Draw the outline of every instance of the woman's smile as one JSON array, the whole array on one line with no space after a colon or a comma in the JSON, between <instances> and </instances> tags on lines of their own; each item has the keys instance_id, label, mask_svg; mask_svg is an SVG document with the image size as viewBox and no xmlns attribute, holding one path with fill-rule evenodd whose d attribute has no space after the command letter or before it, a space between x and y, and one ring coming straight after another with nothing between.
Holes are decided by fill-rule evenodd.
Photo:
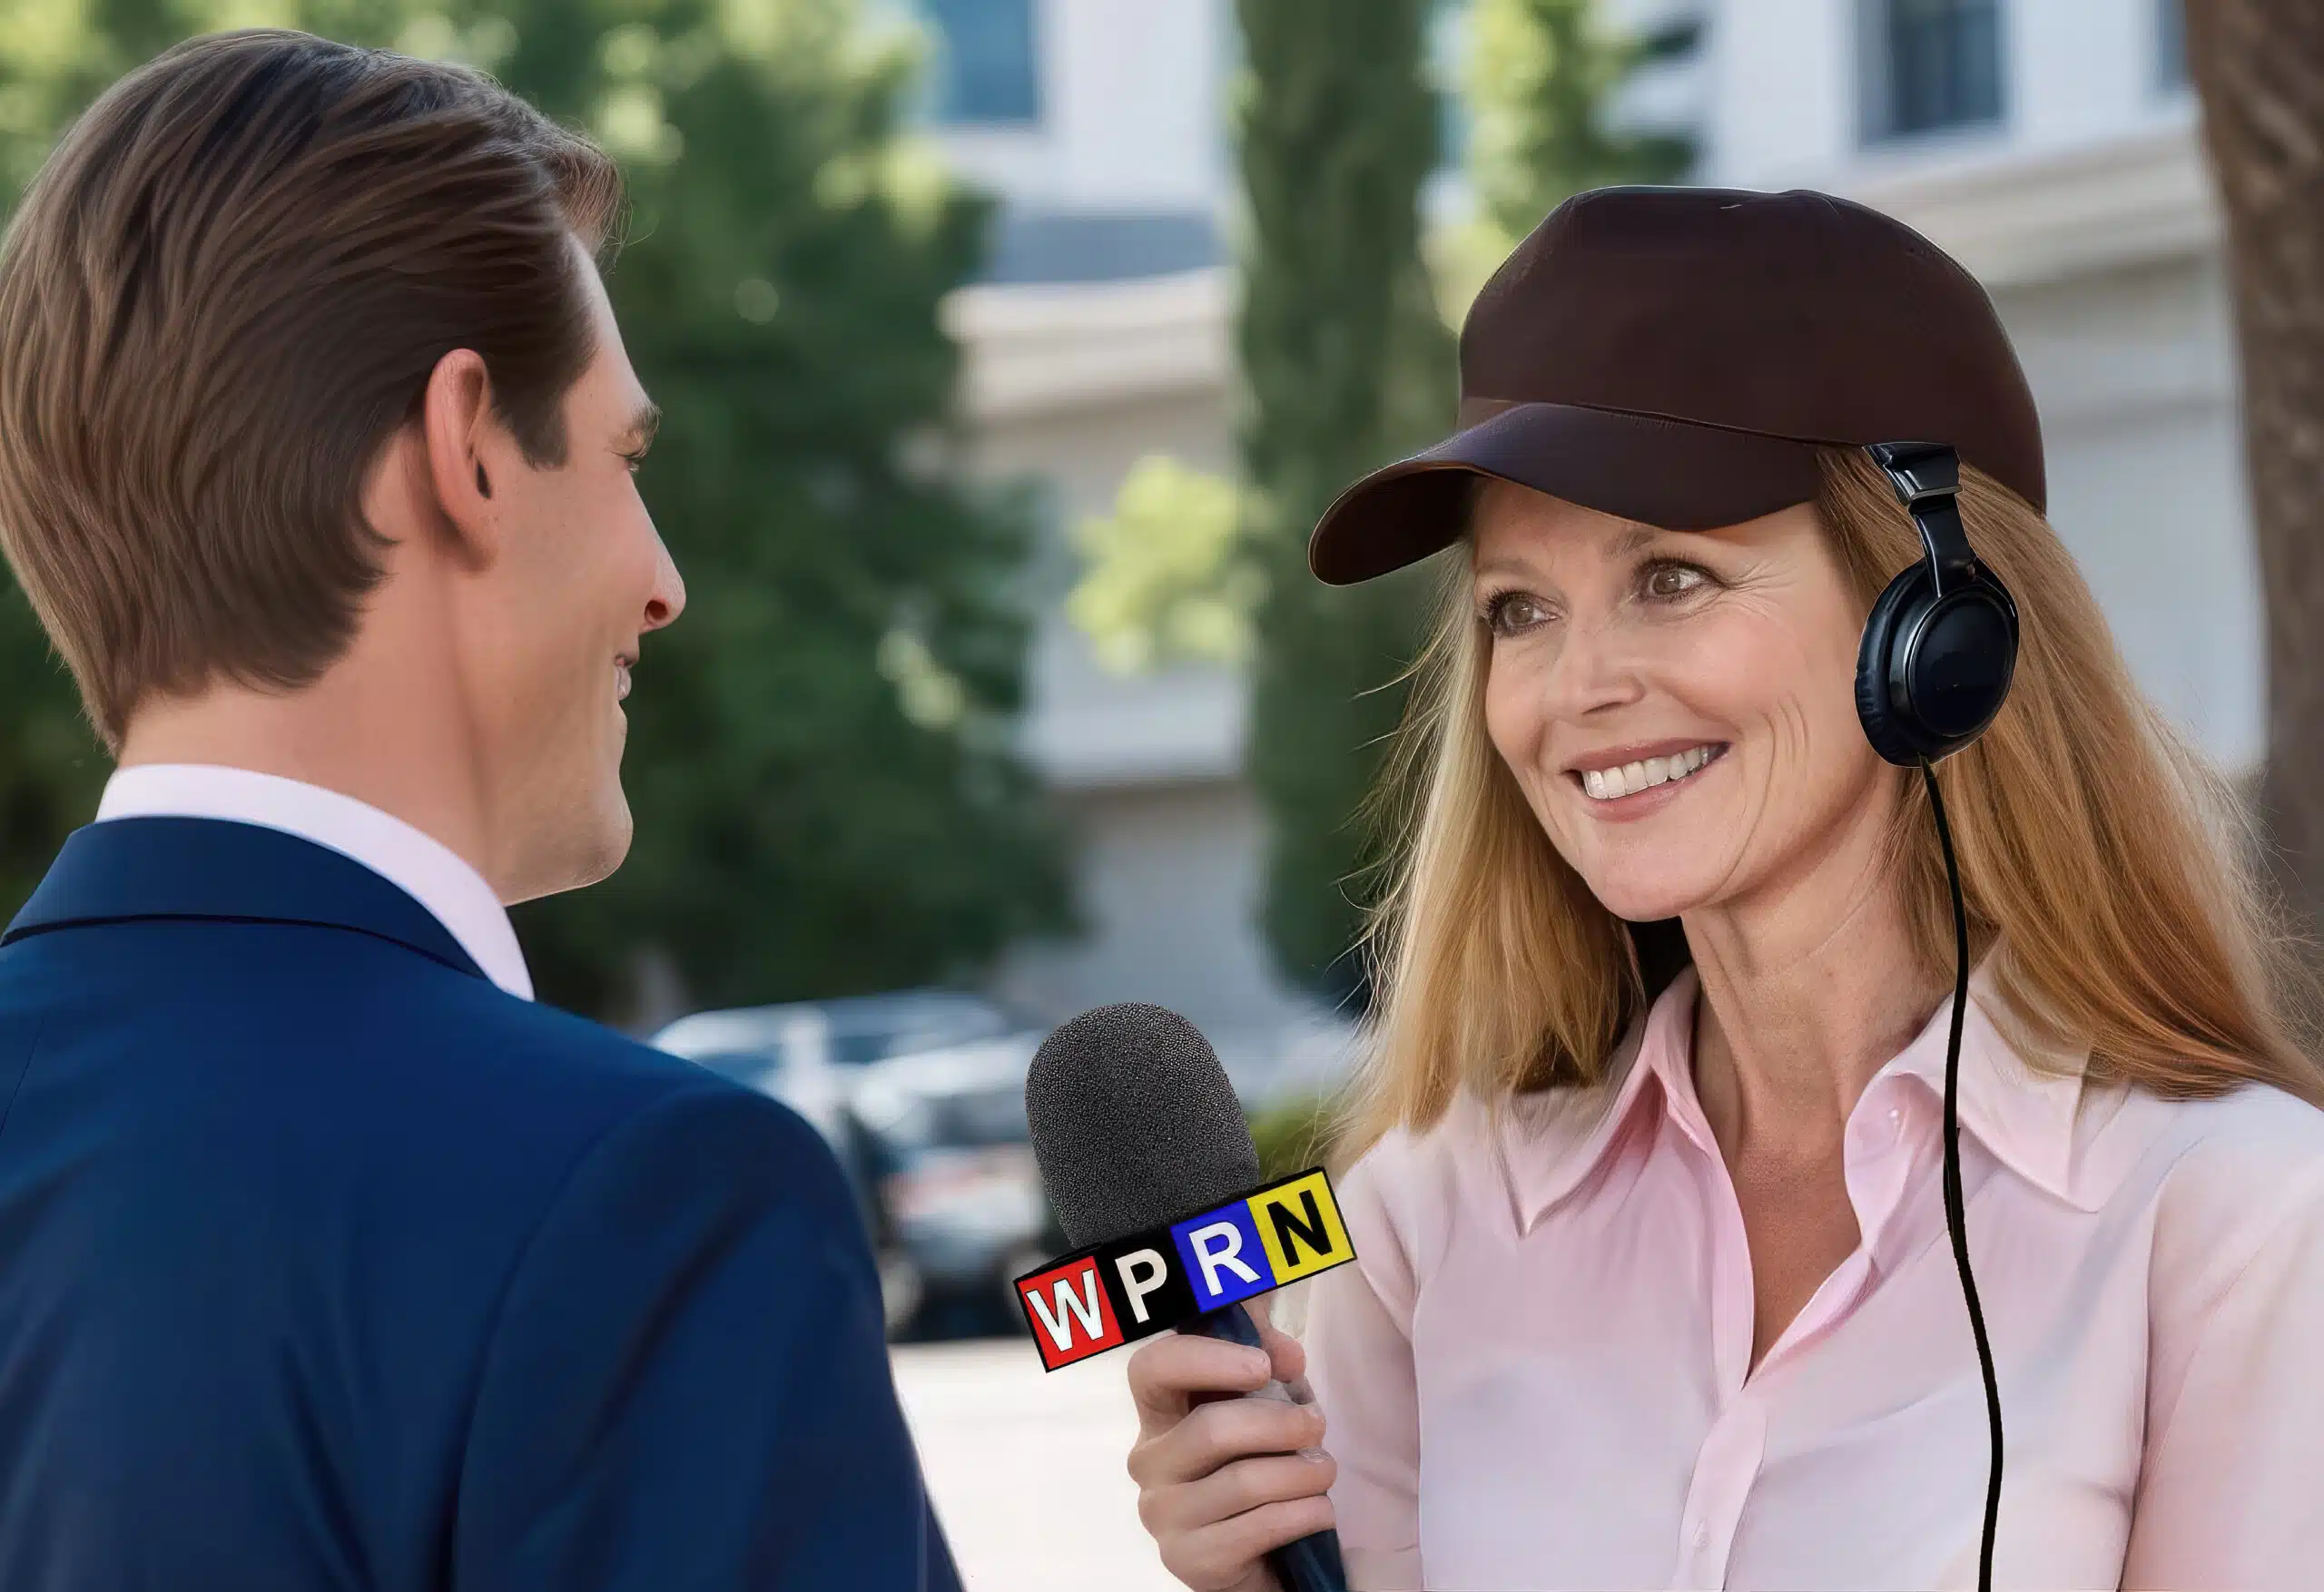
<instances>
[{"instance_id":1,"label":"woman's smile","mask_svg":"<svg viewBox=\"0 0 2324 1592\"><path fill-rule=\"evenodd\" d=\"M1682 787L1723 755L1729 742L1676 740L1624 745L1586 755L1568 767L1564 776L1581 791L1591 816L1612 821L1628 821L1657 812L1677 799Z\"/></svg>"}]
</instances>

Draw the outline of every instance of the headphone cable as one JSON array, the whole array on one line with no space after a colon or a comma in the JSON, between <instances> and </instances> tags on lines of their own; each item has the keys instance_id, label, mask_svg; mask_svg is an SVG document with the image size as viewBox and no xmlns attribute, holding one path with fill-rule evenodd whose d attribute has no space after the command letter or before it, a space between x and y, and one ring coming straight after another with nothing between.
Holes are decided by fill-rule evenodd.
<instances>
[{"instance_id":1,"label":"headphone cable","mask_svg":"<svg viewBox=\"0 0 2324 1592\"><path fill-rule=\"evenodd\" d=\"M1978 1592L1991 1592L1994 1553L2004 1467L2004 1438L1996 1374L1968 1252L1960 1165L1957 1096L1958 1063L1967 996L1969 949L1965 909L1948 822L1932 763L1925 756L1918 761L1934 813L1947 876L1955 926L1956 973L1945 1075L1943 1188L1948 1232L1970 1320L1983 1378L1989 1421L1991 1459L1981 1538Z\"/></svg>"}]
</instances>

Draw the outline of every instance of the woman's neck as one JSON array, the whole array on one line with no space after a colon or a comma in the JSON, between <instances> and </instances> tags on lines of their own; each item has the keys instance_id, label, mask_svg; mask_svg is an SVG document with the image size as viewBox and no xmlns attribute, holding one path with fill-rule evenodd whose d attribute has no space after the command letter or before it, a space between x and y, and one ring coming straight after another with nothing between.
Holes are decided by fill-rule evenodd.
<instances>
[{"instance_id":1,"label":"woman's neck","mask_svg":"<svg viewBox=\"0 0 2324 1592\"><path fill-rule=\"evenodd\" d=\"M1909 919L1884 842L1885 823L1861 821L1849 826L1805 874L1684 919L1689 947L1700 982L1693 1050L1696 1089L1713 1133L1730 1165L1743 1155L1790 1162L1837 1156L1847 1118L1867 1082L1922 1027L1944 992L1915 954Z\"/></svg>"}]
</instances>

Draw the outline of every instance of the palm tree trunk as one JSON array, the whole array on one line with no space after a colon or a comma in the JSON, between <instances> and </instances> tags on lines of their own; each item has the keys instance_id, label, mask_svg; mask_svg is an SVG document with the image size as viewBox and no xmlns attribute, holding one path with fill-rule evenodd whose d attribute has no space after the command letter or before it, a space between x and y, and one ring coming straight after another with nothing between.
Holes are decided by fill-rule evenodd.
<instances>
[{"instance_id":1,"label":"palm tree trunk","mask_svg":"<svg viewBox=\"0 0 2324 1592\"><path fill-rule=\"evenodd\" d=\"M2205 139L2223 203L2242 373L2244 435L2267 627L2269 746L2260 802L2286 895L2306 931L2324 923L2324 5L2318 0L2181 0L2186 8L2189 64L2202 103Z\"/></svg>"}]
</instances>

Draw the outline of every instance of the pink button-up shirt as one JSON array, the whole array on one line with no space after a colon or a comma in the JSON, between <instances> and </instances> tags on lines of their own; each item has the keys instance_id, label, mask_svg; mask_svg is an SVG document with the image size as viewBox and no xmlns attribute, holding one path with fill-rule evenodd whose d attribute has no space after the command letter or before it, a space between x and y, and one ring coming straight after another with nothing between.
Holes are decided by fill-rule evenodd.
<instances>
[{"instance_id":1,"label":"pink button-up shirt","mask_svg":"<svg viewBox=\"0 0 2324 1592\"><path fill-rule=\"evenodd\" d=\"M1940 1178L1943 1070L1950 1003L1868 1084L1846 1126L1844 1176L1863 1239L1748 1376L1755 1314L1750 1262L1736 1194L1693 1088L1689 1049L1697 982L1689 970L1634 1026L1598 1088L1529 1097L1497 1128L1470 1098L1425 1135L1392 1134L1354 1165L1338 1191L1359 1260L1313 1282L1304 1337L1340 1473L1333 1495L1353 1586L1365 1589L1974 1587L1989 1451L1982 1380L1944 1220ZM2030 1072L1972 999L1961 1056L1962 1144L1969 1244L1997 1367L2007 1445L1994 1580L2011 1588L2324 1588L2324 1114L2266 1086L2191 1103Z\"/></svg>"}]
</instances>

